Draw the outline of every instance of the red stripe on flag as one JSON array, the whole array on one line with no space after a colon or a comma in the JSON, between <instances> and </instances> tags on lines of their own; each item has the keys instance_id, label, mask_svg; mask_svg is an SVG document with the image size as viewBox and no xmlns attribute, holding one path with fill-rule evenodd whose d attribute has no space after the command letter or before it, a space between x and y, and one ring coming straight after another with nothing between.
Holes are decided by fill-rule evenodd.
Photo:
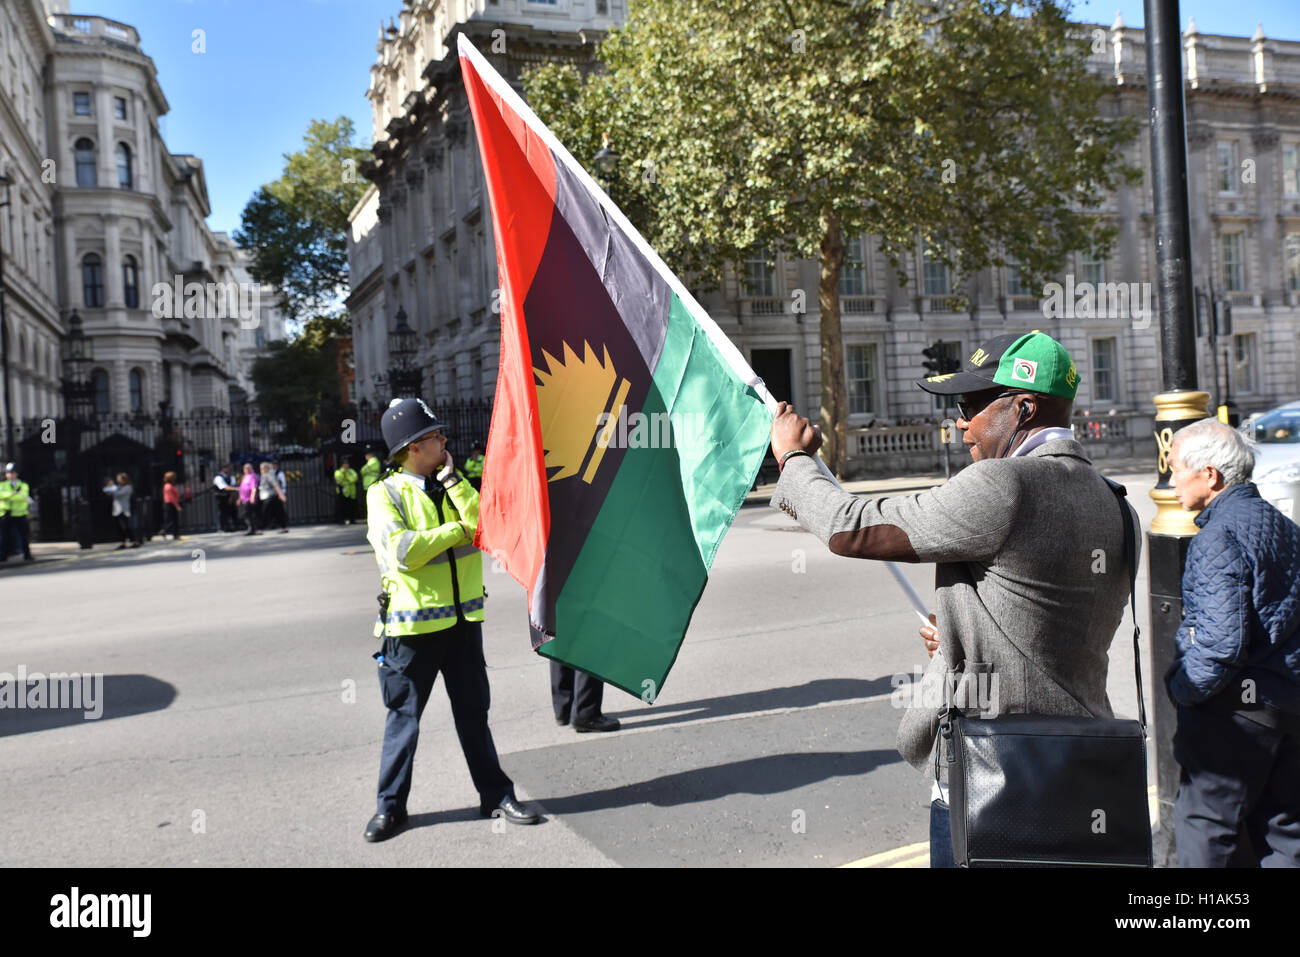
<instances>
[{"instance_id":1,"label":"red stripe on flag","mask_svg":"<svg viewBox=\"0 0 1300 957\"><path fill-rule=\"evenodd\" d=\"M531 593L541 569L550 530L549 500L529 340L522 307L545 247L555 209L555 167L549 148L483 79L467 57L461 56L462 73L482 158L496 244L501 287L501 346L492 420L485 456L476 546L488 552Z\"/></svg>"}]
</instances>

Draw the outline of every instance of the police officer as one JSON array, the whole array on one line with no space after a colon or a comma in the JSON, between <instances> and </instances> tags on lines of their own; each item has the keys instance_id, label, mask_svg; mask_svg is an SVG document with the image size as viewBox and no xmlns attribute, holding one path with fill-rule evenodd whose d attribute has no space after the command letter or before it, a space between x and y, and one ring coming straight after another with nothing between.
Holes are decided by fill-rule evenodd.
<instances>
[{"instance_id":1,"label":"police officer","mask_svg":"<svg viewBox=\"0 0 1300 957\"><path fill-rule=\"evenodd\" d=\"M364 506L365 494L378 478L382 470L382 465L375 452L369 450L365 451L365 461L359 472L362 494L360 501Z\"/></svg>"},{"instance_id":2,"label":"police officer","mask_svg":"<svg viewBox=\"0 0 1300 957\"><path fill-rule=\"evenodd\" d=\"M344 458L340 466L334 473L334 480L336 484L336 523L352 525L356 517L356 505L358 474L352 467L351 459Z\"/></svg>"},{"instance_id":3,"label":"police officer","mask_svg":"<svg viewBox=\"0 0 1300 957\"><path fill-rule=\"evenodd\" d=\"M483 473L484 457L484 451L482 445L477 443L472 447L471 454L464 465L464 473L476 490L481 489L481 481Z\"/></svg>"},{"instance_id":4,"label":"police officer","mask_svg":"<svg viewBox=\"0 0 1300 957\"><path fill-rule=\"evenodd\" d=\"M6 479L0 486L0 527L3 543L0 547L0 561L7 560L10 551L22 551L26 562L35 560L30 550L29 507L30 490L28 484L19 478L15 464L11 462L6 465Z\"/></svg>"},{"instance_id":5,"label":"police officer","mask_svg":"<svg viewBox=\"0 0 1300 957\"><path fill-rule=\"evenodd\" d=\"M381 612L374 633L384 641L378 659L380 688L388 713L381 758L376 812L364 832L365 841L382 841L394 835L407 819L407 806L420 720L438 674L443 674L458 736L479 798L482 817L501 817L514 824L536 824L539 818L518 802L512 784L500 765L488 724L490 693L483 652L481 625L484 605L481 554L473 545L479 506L477 493L455 469L441 424L420 398L395 399L382 418L382 430L396 468L371 486L367 494L368 539L375 551L382 577Z\"/></svg>"}]
</instances>

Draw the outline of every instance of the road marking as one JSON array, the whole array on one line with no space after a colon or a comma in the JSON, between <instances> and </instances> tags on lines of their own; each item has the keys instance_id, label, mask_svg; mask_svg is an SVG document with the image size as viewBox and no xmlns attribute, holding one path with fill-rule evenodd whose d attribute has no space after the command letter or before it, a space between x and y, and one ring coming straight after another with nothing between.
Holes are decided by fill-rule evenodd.
<instances>
[{"instance_id":1,"label":"road marking","mask_svg":"<svg viewBox=\"0 0 1300 957\"><path fill-rule=\"evenodd\" d=\"M928 867L930 842L925 841L878 853L840 866L844 868L920 867Z\"/></svg>"}]
</instances>

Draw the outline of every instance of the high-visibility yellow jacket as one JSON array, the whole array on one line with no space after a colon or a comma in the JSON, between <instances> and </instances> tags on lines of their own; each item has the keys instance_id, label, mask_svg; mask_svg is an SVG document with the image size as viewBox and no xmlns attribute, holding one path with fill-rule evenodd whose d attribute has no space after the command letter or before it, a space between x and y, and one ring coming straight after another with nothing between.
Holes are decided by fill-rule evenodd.
<instances>
[{"instance_id":1,"label":"high-visibility yellow jacket","mask_svg":"<svg viewBox=\"0 0 1300 957\"><path fill-rule=\"evenodd\" d=\"M356 485L358 477L356 471L349 467L339 467L334 474L336 485L346 498L355 498L357 493Z\"/></svg>"},{"instance_id":2,"label":"high-visibility yellow jacket","mask_svg":"<svg viewBox=\"0 0 1300 957\"><path fill-rule=\"evenodd\" d=\"M365 462L360 470L360 475L363 489L368 490L371 485L377 480L381 471L381 464L378 458L370 458Z\"/></svg>"},{"instance_id":3,"label":"high-visibility yellow jacket","mask_svg":"<svg viewBox=\"0 0 1300 957\"><path fill-rule=\"evenodd\" d=\"M481 455L474 455L467 460L464 466L464 474L469 478L481 478L483 474L483 467L484 457Z\"/></svg>"},{"instance_id":4,"label":"high-visibility yellow jacket","mask_svg":"<svg viewBox=\"0 0 1300 957\"><path fill-rule=\"evenodd\" d=\"M28 483L19 479L15 484L8 479L0 479L0 515L8 514L17 517L26 517L29 513L29 497L30 491Z\"/></svg>"},{"instance_id":5,"label":"high-visibility yellow jacket","mask_svg":"<svg viewBox=\"0 0 1300 957\"><path fill-rule=\"evenodd\" d=\"M484 597L481 552L472 544L478 521L479 495L464 478L436 498L425 491L425 478L402 470L389 475L372 485L367 493L368 540L374 549L384 589L390 597L386 621L377 618L373 634L406 635L433 633L453 627L459 615L469 621L483 621Z\"/></svg>"}]
</instances>

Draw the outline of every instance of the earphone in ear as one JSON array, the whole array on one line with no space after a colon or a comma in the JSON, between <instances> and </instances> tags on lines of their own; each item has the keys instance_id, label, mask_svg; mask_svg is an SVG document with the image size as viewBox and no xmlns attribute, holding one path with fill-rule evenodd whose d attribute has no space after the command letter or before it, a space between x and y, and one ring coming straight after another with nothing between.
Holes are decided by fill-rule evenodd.
<instances>
[{"instance_id":1,"label":"earphone in ear","mask_svg":"<svg viewBox=\"0 0 1300 957\"><path fill-rule=\"evenodd\" d=\"M1021 405L1018 424L1022 424L1028 415L1032 414L1034 408L1029 402Z\"/></svg>"}]
</instances>

